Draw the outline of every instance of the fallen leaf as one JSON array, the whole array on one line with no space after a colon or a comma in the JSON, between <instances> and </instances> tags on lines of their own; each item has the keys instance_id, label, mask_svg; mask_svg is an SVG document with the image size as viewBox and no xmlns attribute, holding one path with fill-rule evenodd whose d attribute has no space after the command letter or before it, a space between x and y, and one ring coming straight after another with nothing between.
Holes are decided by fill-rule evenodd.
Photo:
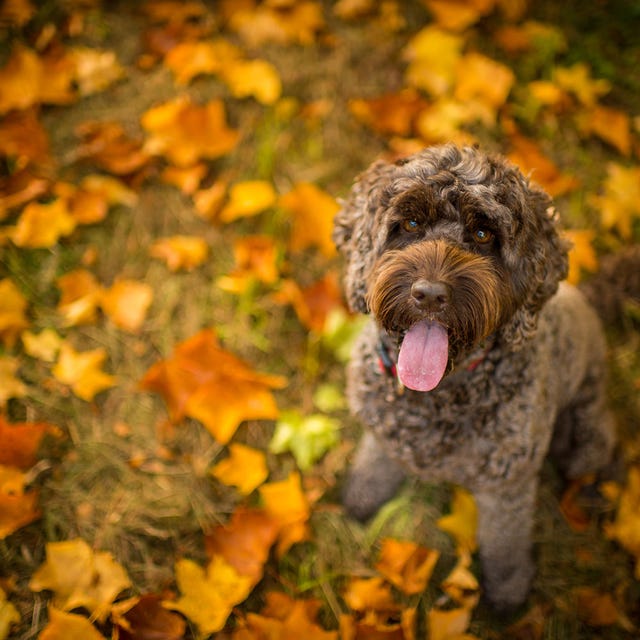
<instances>
[{"instance_id":1,"label":"fallen leaf","mask_svg":"<svg viewBox=\"0 0 640 640\"><path fill-rule=\"evenodd\" d=\"M242 58L242 53L239 48L227 40L220 38L210 41L187 41L179 43L168 52L164 59L164 64L174 73L177 84L186 85L195 77L201 74L219 74L228 66Z\"/></svg>"},{"instance_id":2,"label":"fallen leaf","mask_svg":"<svg viewBox=\"0 0 640 640\"><path fill-rule=\"evenodd\" d=\"M633 220L640 218L640 167L636 166L626 167L617 163L607 163L607 174L603 184L603 195L592 195L589 202L599 211L601 224L607 230L617 230L623 239L631 239Z\"/></svg>"},{"instance_id":3,"label":"fallen leaf","mask_svg":"<svg viewBox=\"0 0 640 640\"><path fill-rule=\"evenodd\" d=\"M214 556L206 569L187 559L179 560L175 566L176 581L182 597L175 601L164 601L163 605L169 609L179 611L195 624L202 635L206 636L221 630L224 626L234 606L245 600L252 588L252 582L249 577L241 575L220 556Z\"/></svg>"},{"instance_id":4,"label":"fallen leaf","mask_svg":"<svg viewBox=\"0 0 640 640\"><path fill-rule=\"evenodd\" d=\"M435 608L428 611L427 616L429 633L428 640L472 640L476 637L465 633L468 628L471 617L471 611L467 608L462 608L447 610L440 610Z\"/></svg>"},{"instance_id":5,"label":"fallen leaf","mask_svg":"<svg viewBox=\"0 0 640 640\"><path fill-rule=\"evenodd\" d=\"M35 10L32 4L29 0L9 0L0 7L0 21L17 27L21 27L28 23L35 14ZM1 633L0 637L3 637Z\"/></svg>"},{"instance_id":6,"label":"fallen leaf","mask_svg":"<svg viewBox=\"0 0 640 640\"><path fill-rule=\"evenodd\" d=\"M630 155L632 143L631 128L631 117L626 113L617 109L596 105L589 111L580 118L579 125L584 133L594 135L612 146L622 154L626 156Z\"/></svg>"},{"instance_id":7,"label":"fallen leaf","mask_svg":"<svg viewBox=\"0 0 640 640\"><path fill-rule=\"evenodd\" d=\"M238 443L231 443L229 447L230 456L213 467L211 474L225 484L237 487L241 494L248 495L268 478L268 469L266 463L265 455L262 451L254 449Z\"/></svg>"},{"instance_id":8,"label":"fallen leaf","mask_svg":"<svg viewBox=\"0 0 640 640\"><path fill-rule=\"evenodd\" d=\"M202 158L215 159L234 149L239 139L239 132L227 127L223 101L215 99L203 106L195 105L185 96L179 96L173 100L152 108L143 114L141 120L142 127L147 131L148 136L143 148L148 154L165 156L169 161L180 167L189 167Z\"/></svg>"},{"instance_id":9,"label":"fallen leaf","mask_svg":"<svg viewBox=\"0 0 640 640\"><path fill-rule=\"evenodd\" d=\"M584 63L579 62L569 68L556 67L553 72L553 80L560 87L566 91L575 95L581 104L587 107L593 107L597 102L599 98L607 94L612 89L609 81L602 79L592 79L590 68Z\"/></svg>"},{"instance_id":10,"label":"fallen leaf","mask_svg":"<svg viewBox=\"0 0 640 640\"><path fill-rule=\"evenodd\" d=\"M451 508L451 513L438 519L436 523L439 528L453 536L459 549L473 553L476 549L477 508L472 495L468 492L460 487L455 487L452 499Z\"/></svg>"},{"instance_id":11,"label":"fallen leaf","mask_svg":"<svg viewBox=\"0 0 640 640\"><path fill-rule=\"evenodd\" d=\"M572 594L576 601L576 612L579 618L585 622L589 626L596 627L611 626L618 622L620 615L618 608L611 594L596 589L591 587L580 587L572 590Z\"/></svg>"},{"instance_id":12,"label":"fallen leaf","mask_svg":"<svg viewBox=\"0 0 640 640\"><path fill-rule=\"evenodd\" d=\"M280 533L280 524L263 509L240 507L234 511L228 523L217 527L205 535L205 547L209 557L220 556L241 575L251 578L251 584L255 585L263 578L264 566L269 557L270 551Z\"/></svg>"},{"instance_id":13,"label":"fallen leaf","mask_svg":"<svg viewBox=\"0 0 640 640\"><path fill-rule=\"evenodd\" d=\"M79 538L60 542L50 542L46 544L46 560L34 573L29 583L29 588L33 591L49 590L54 592L53 605L58 608L67 611L83 606L90 611L93 619L103 623L109 614L113 601L125 589L132 585L124 568L115 561L109 552L94 552L84 540Z\"/></svg>"},{"instance_id":14,"label":"fallen leaf","mask_svg":"<svg viewBox=\"0 0 640 640\"><path fill-rule=\"evenodd\" d=\"M44 168L50 168L53 164L50 153L49 136L38 118L36 109L28 109L21 111L13 111L2 117L0 124L0 155L10 159L17 172L29 166L34 166ZM9 200L6 206L16 206L22 203L14 198L16 191L24 191L34 196L40 195L45 190L40 178L30 175L30 182L18 189L13 185L14 200ZM6 199L11 191L7 190L2 196ZM31 184L32 180L36 180L36 185ZM7 187L12 186L8 182ZM49 184L45 180L45 185Z\"/></svg>"},{"instance_id":15,"label":"fallen leaf","mask_svg":"<svg viewBox=\"0 0 640 640\"><path fill-rule=\"evenodd\" d=\"M221 348L213 330L203 330L177 346L171 357L152 366L141 381L141 388L159 393L164 397L172 421L178 421L187 415L200 421L220 443L225 443L231 438L242 421L250 419L275 419L279 413L270 389L281 387L285 382L284 378L256 373L239 358Z\"/></svg>"},{"instance_id":16,"label":"fallen leaf","mask_svg":"<svg viewBox=\"0 0 640 640\"><path fill-rule=\"evenodd\" d=\"M237 183L231 186L228 192L228 201L219 213L219 220L224 223L229 223L239 218L253 216L274 205L277 198L275 191L271 183L267 181L259 180L257 181L249 181Z\"/></svg>"},{"instance_id":17,"label":"fallen leaf","mask_svg":"<svg viewBox=\"0 0 640 640\"><path fill-rule=\"evenodd\" d=\"M38 636L38 640L60 640L62 637L65 640L104 640L104 638L86 617L78 614L68 613L59 610L53 606L48 606L48 612L49 620Z\"/></svg>"},{"instance_id":18,"label":"fallen leaf","mask_svg":"<svg viewBox=\"0 0 640 640\"><path fill-rule=\"evenodd\" d=\"M416 608L407 608L392 616L370 610L362 614L354 616L344 614L340 616L339 624L341 640L416 640Z\"/></svg>"},{"instance_id":19,"label":"fallen leaf","mask_svg":"<svg viewBox=\"0 0 640 640\"><path fill-rule=\"evenodd\" d=\"M80 95L85 96L100 92L108 87L125 75L125 71L118 61L114 51L95 49L97 48L76 46L70 50L75 66L75 79Z\"/></svg>"},{"instance_id":20,"label":"fallen leaf","mask_svg":"<svg viewBox=\"0 0 640 640\"><path fill-rule=\"evenodd\" d=\"M77 351L65 341L61 347L58 360L52 371L55 378L60 382L69 386L74 394L83 400L90 401L100 392L115 385L117 381L115 377L102 371L101 367L107 356L106 350L102 348L81 352Z\"/></svg>"},{"instance_id":21,"label":"fallen leaf","mask_svg":"<svg viewBox=\"0 0 640 640\"><path fill-rule=\"evenodd\" d=\"M12 49L11 54L5 65L0 70L0 114L4 114L14 109L18 110L26 109L39 102L42 80L42 66L38 57L32 50L20 44L15 44Z\"/></svg>"},{"instance_id":22,"label":"fallen leaf","mask_svg":"<svg viewBox=\"0 0 640 640\"><path fill-rule=\"evenodd\" d=\"M596 252L593 246L596 234L594 230L565 230L563 236L569 240L572 244L569 254L569 269L567 281L575 285L581 280L581 271L584 270L593 273L598 270L598 261Z\"/></svg>"},{"instance_id":23,"label":"fallen leaf","mask_svg":"<svg viewBox=\"0 0 640 640\"><path fill-rule=\"evenodd\" d=\"M363 612L367 611L386 612L395 612L399 611L400 607L395 601L392 594L390 585L386 583L382 577L374 577L365 579L351 578L344 592L343 597L346 603L352 611Z\"/></svg>"},{"instance_id":24,"label":"fallen leaf","mask_svg":"<svg viewBox=\"0 0 640 640\"><path fill-rule=\"evenodd\" d=\"M454 602L466 608L474 608L478 603L480 596L480 589L478 581L474 575L470 572L471 560L471 554L467 551L462 551L456 564L449 574L441 584L442 590L450 596Z\"/></svg>"},{"instance_id":25,"label":"fallen leaf","mask_svg":"<svg viewBox=\"0 0 640 640\"><path fill-rule=\"evenodd\" d=\"M223 69L223 77L233 96L237 98L253 97L260 103L264 105L272 105L280 98L282 91L282 83L277 70L272 64L264 60L255 59L253 60L241 60L235 61Z\"/></svg>"},{"instance_id":26,"label":"fallen leaf","mask_svg":"<svg viewBox=\"0 0 640 640\"><path fill-rule=\"evenodd\" d=\"M39 495L37 490L24 491L25 477L20 471L11 467L0 467L0 541L21 528L40 518L41 512L38 505Z\"/></svg>"},{"instance_id":27,"label":"fallen leaf","mask_svg":"<svg viewBox=\"0 0 640 640\"><path fill-rule=\"evenodd\" d=\"M28 304L26 299L15 284L10 278L5 278L0 281L0 341L7 347L12 348L21 332L29 326L29 322L26 316L26 312Z\"/></svg>"},{"instance_id":28,"label":"fallen leaf","mask_svg":"<svg viewBox=\"0 0 640 640\"><path fill-rule=\"evenodd\" d=\"M149 256L163 260L166 264L170 271L174 272L183 269L188 271L192 270L203 263L208 258L209 248L207 243L202 237L180 235L157 239L152 245L149 250Z\"/></svg>"},{"instance_id":29,"label":"fallen leaf","mask_svg":"<svg viewBox=\"0 0 640 640\"><path fill-rule=\"evenodd\" d=\"M30 202L23 210L11 235L11 239L18 247L27 248L48 248L54 246L60 238L70 235L75 229L77 224L69 209L68 204L62 197L47 203Z\"/></svg>"},{"instance_id":30,"label":"fallen leaf","mask_svg":"<svg viewBox=\"0 0 640 640\"><path fill-rule=\"evenodd\" d=\"M58 278L56 283L61 292L61 296L57 306L57 312L62 316L65 326L75 326L79 324L92 323L96 320L98 307L103 293L103 288L92 273L85 269L76 269Z\"/></svg>"},{"instance_id":31,"label":"fallen leaf","mask_svg":"<svg viewBox=\"0 0 640 640\"><path fill-rule=\"evenodd\" d=\"M47 433L54 434L58 432L57 428L47 423L41 422L25 422L9 423L5 417L0 414L0 465L6 465L16 467L25 471L35 464L39 447L43 438Z\"/></svg>"},{"instance_id":32,"label":"fallen leaf","mask_svg":"<svg viewBox=\"0 0 640 640\"><path fill-rule=\"evenodd\" d=\"M0 356L0 408L4 408L8 400L12 398L17 398L24 397L27 392L27 387L17 376L17 371L20 365L20 361L17 357L7 356Z\"/></svg>"},{"instance_id":33,"label":"fallen leaf","mask_svg":"<svg viewBox=\"0 0 640 640\"><path fill-rule=\"evenodd\" d=\"M37 198L46 194L50 187L50 183L48 179L39 177L33 173L30 169L18 169L17 171L8 176L0 177L0 220L4 219L8 216L11 209L20 207ZM2 133L0 130L0 137Z\"/></svg>"},{"instance_id":34,"label":"fallen leaf","mask_svg":"<svg viewBox=\"0 0 640 640\"><path fill-rule=\"evenodd\" d=\"M153 290L149 284L128 279L122 279L116 281L110 288L104 289L100 297L100 305L103 311L117 327L133 333L139 332L146 319L148 310L153 300Z\"/></svg>"},{"instance_id":35,"label":"fallen leaf","mask_svg":"<svg viewBox=\"0 0 640 640\"><path fill-rule=\"evenodd\" d=\"M234 242L233 250L235 262L235 268L228 275L219 277L216 281L219 287L226 291L234 293L243 293L256 280L268 285L276 283L279 278L278 259L278 249L273 238L268 236L246 236Z\"/></svg>"},{"instance_id":36,"label":"fallen leaf","mask_svg":"<svg viewBox=\"0 0 640 640\"><path fill-rule=\"evenodd\" d=\"M119 640L183 640L186 630L186 622L182 617L167 610L163 605L161 596L153 594L146 594L140 597L121 603L117 603L112 609L112 619L117 629L117 633L115 637Z\"/></svg>"},{"instance_id":37,"label":"fallen leaf","mask_svg":"<svg viewBox=\"0 0 640 640\"><path fill-rule=\"evenodd\" d=\"M293 410L282 413L276 424L275 430L268 449L273 453L278 454L290 451L293 455L299 468L303 471L307 471L328 451L337 445L339 438L338 433L341 425L336 419L320 414L305 416Z\"/></svg>"},{"instance_id":38,"label":"fallen leaf","mask_svg":"<svg viewBox=\"0 0 640 640\"><path fill-rule=\"evenodd\" d=\"M445 29L457 32L463 31L480 20L480 18L490 13L494 8L496 0L423 0L424 3L432 13L436 23Z\"/></svg>"},{"instance_id":39,"label":"fallen leaf","mask_svg":"<svg viewBox=\"0 0 640 640\"><path fill-rule=\"evenodd\" d=\"M207 166L203 163L198 163L189 167L183 167L168 166L163 169L161 176L162 180L179 188L181 192L187 195L191 195L195 193L206 175L208 170Z\"/></svg>"},{"instance_id":40,"label":"fallen leaf","mask_svg":"<svg viewBox=\"0 0 640 640\"><path fill-rule=\"evenodd\" d=\"M279 558L295 543L308 539L309 531L307 522L310 516L310 508L307 498L302 490L300 474L296 472L291 472L286 480L264 484L258 489L266 512L279 523L280 533L277 550Z\"/></svg>"},{"instance_id":41,"label":"fallen leaf","mask_svg":"<svg viewBox=\"0 0 640 640\"><path fill-rule=\"evenodd\" d=\"M279 204L291 215L292 230L289 245L292 252L299 252L311 246L316 246L325 257L333 257L336 251L332 238L333 220L340 207L334 198L314 184L305 182L296 183L293 189L279 198Z\"/></svg>"},{"instance_id":42,"label":"fallen leaf","mask_svg":"<svg viewBox=\"0 0 640 640\"><path fill-rule=\"evenodd\" d=\"M0 589L0 640L6 640L9 636L12 626L20 624L21 618L17 608L12 603L7 600L6 594L3 589Z\"/></svg>"},{"instance_id":43,"label":"fallen leaf","mask_svg":"<svg viewBox=\"0 0 640 640\"><path fill-rule=\"evenodd\" d=\"M404 593L410 595L422 593L426 587L440 554L435 550L428 549L410 541L400 541L388 538L383 540L379 558L375 567L383 576Z\"/></svg>"},{"instance_id":44,"label":"fallen leaf","mask_svg":"<svg viewBox=\"0 0 640 640\"><path fill-rule=\"evenodd\" d=\"M227 194L229 184L225 178L216 180L209 188L197 190L193 195L194 204L197 214L204 219L213 222L217 221L218 216L223 205Z\"/></svg>"}]
</instances>

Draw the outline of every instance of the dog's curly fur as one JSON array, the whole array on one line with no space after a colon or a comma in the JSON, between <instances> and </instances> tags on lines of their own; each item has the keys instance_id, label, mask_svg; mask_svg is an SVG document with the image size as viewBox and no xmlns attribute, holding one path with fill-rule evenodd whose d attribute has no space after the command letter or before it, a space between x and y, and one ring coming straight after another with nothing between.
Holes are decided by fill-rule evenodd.
<instances>
[{"instance_id":1,"label":"dog's curly fur","mask_svg":"<svg viewBox=\"0 0 640 640\"><path fill-rule=\"evenodd\" d=\"M595 471L608 463L615 441L613 422L605 404L605 344L598 317L577 290L561 282L567 274L567 246L559 235L552 200L503 158L488 156L475 149L445 145L430 148L394 164L378 161L360 176L335 220L334 240L346 259L345 291L351 309L373 316L356 343L349 369L347 393L351 409L367 427L345 485L344 502L350 514L365 520L395 493L407 470L429 481L447 481L466 486L473 494L479 509L478 542L486 598L498 609L512 608L525 601L534 572L531 538L538 473L549 451L569 478ZM449 353L446 373L435 389L425 392L399 389L396 380L379 367L379 349L397 361L399 345L410 327L426 318L439 323L448 333ZM437 288L427 304L415 292L416 282Z\"/></svg>"}]
</instances>

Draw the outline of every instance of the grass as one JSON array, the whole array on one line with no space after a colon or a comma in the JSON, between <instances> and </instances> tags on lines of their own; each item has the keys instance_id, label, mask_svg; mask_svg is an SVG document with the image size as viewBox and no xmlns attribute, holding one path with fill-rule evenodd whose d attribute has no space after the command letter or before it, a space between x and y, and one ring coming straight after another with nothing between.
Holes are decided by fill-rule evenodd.
<instances>
[{"instance_id":1,"label":"grass","mask_svg":"<svg viewBox=\"0 0 640 640\"><path fill-rule=\"evenodd\" d=\"M105 347L109 355L108 368L124 382L91 405L53 388L35 385L28 401L10 403L12 419L46 419L65 428L67 439L48 442L47 467L38 480L42 492L43 520L0 542L0 575L17 578L12 600L20 609L24 621L13 637L24 640L36 637L46 619L44 598L27 590L28 579L43 560L44 542L81 536L97 548L114 552L141 593L173 587L173 562L183 556L203 561L203 530L226 520L239 498L205 473L224 451L199 424L188 421L174 429L167 427L165 410L159 398L140 392L136 385L148 367L202 327L216 326L226 346L262 370L287 375L290 385L277 395L281 408L309 408L313 391L323 381L343 386L343 366L323 343L305 332L290 309L274 303L269 291L259 288L241 299L218 290L215 279L232 268L231 243L246 233L286 234L286 221L276 212L221 229L195 217L190 200L153 178L141 188L137 207L115 209L104 223L80 230L69 240L49 250L26 251L4 246L1 271L12 276L30 300L34 327L55 326L56 278L79 265L87 249L97 248L98 258L92 269L104 284L121 275L146 281L155 290L155 300L142 335L126 335L105 321L66 332L82 348ZM228 98L219 81L199 77L185 90L199 100L224 95L230 123L243 132L243 143L232 155L215 163L217 171L231 170L235 180L269 178L282 194L298 181L312 181L337 196L345 195L354 176L385 150L386 141L358 124L348 113L348 99L376 96L402 87L400 51L408 36L426 23L427 12L419 2L406 2L407 30L395 36L364 20L353 24L332 20L329 30L332 43L301 47L267 47L251 54L272 60L283 77L286 100L270 108ZM382 536L408 538L443 551L434 584L456 560L450 540L433 523L448 507L449 489L410 483L366 527L347 520L337 506L345 460L360 430L343 410L343 444L309 473L329 490L311 518L315 541L297 546L280 561L271 561L264 581L245 607L255 611L263 593L271 586L322 599L325 622L334 628L342 608L340 590L348 575L370 576ZM574 533L558 514L558 496L563 486L550 467L544 473L536 535L539 569L531 602L551 603L543 638L573 639L630 637L616 626L594 632L577 619L569 589L585 585L625 591L631 618L640 620L640 588L631 580L630 558L604 538L595 524L583 533ZM139 116L152 105L171 98L177 91L169 72L160 66L146 73L134 68L145 19L125 2L92 10L85 38L88 44L116 50L129 75L111 89L70 106L46 108L42 113L64 180L77 180L89 167L63 162L74 155L76 125L89 120L117 120L133 135L140 134ZM570 43L564 62L585 60L614 83L613 99L638 114L637 64L639 51L632 22L636 9L612 0L613 11L579 3L536 3L531 16L553 21ZM637 335L612 336L613 379L610 392L625 433L633 438L640 410L634 380L640 378ZM543 130L541 143L554 151L557 162L579 174L587 190L594 190L612 153L597 142L579 140L573 131ZM197 270L168 276L164 266L147 258L147 248L156 237L178 233L204 236L213 249L210 262ZM287 268L301 282L309 282L327 269L325 260L309 255L287 258ZM502 638L508 625L481 606L475 612L471 630L481 638ZM248 422L239 429L237 440L266 449L272 427L264 422ZM582 195L559 203L574 225L593 224L595 213L585 209ZM316 100L328 100L331 108L321 124L301 120L299 105ZM273 479L283 478L294 466L290 456L269 456ZM26 364L23 375L35 384L47 376L38 362ZM422 615L439 595L434 587L421 600ZM492 148L501 147L499 132L480 132ZM495 46L480 28L475 45ZM41 16L55 14L55 3L45 3ZM590 561L576 562L576 548Z\"/></svg>"}]
</instances>

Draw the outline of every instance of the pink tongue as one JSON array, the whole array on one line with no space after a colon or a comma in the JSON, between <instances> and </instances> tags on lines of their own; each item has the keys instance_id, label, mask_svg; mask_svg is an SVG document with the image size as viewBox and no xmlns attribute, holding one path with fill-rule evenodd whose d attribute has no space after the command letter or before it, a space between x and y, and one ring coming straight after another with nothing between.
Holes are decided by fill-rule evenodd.
<instances>
[{"instance_id":1,"label":"pink tongue","mask_svg":"<svg viewBox=\"0 0 640 640\"><path fill-rule=\"evenodd\" d=\"M398 360L398 376L404 386L417 391L429 391L436 387L444 375L448 360L448 335L446 330L440 323L425 321L417 323L411 327L404 337L400 350Z\"/></svg>"}]
</instances>

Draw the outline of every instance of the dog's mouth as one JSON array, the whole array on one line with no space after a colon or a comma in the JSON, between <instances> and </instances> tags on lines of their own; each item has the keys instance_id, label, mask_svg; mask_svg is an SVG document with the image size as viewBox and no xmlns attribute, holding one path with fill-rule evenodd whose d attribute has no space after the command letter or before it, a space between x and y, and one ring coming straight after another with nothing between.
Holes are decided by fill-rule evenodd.
<instances>
[{"instance_id":1,"label":"dog's mouth","mask_svg":"<svg viewBox=\"0 0 640 640\"><path fill-rule=\"evenodd\" d=\"M400 381L405 387L417 391L425 392L430 391L438 385L445 374L449 358L449 341L447 329L439 322L426 319L413 324L403 337L398 357L397 370Z\"/></svg>"}]
</instances>

